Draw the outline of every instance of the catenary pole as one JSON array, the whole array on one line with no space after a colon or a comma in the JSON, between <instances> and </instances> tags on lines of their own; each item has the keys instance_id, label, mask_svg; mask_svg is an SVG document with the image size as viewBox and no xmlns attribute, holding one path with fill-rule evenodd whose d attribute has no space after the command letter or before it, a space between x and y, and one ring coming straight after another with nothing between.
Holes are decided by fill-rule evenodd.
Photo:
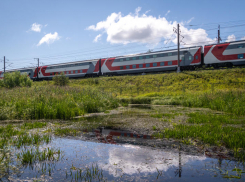
<instances>
[{"instance_id":1,"label":"catenary pole","mask_svg":"<svg viewBox=\"0 0 245 182\"><path fill-rule=\"evenodd\" d=\"M181 72L180 71L180 53L179 48L180 50L179 36L179 23L177 26L177 35L178 49L178 62L177 73Z\"/></svg>"},{"instance_id":2,"label":"catenary pole","mask_svg":"<svg viewBox=\"0 0 245 182\"><path fill-rule=\"evenodd\" d=\"M220 42L220 25L218 25L218 45Z\"/></svg>"},{"instance_id":3,"label":"catenary pole","mask_svg":"<svg viewBox=\"0 0 245 182\"><path fill-rule=\"evenodd\" d=\"M5 72L5 55L4 57L4 74Z\"/></svg>"}]
</instances>

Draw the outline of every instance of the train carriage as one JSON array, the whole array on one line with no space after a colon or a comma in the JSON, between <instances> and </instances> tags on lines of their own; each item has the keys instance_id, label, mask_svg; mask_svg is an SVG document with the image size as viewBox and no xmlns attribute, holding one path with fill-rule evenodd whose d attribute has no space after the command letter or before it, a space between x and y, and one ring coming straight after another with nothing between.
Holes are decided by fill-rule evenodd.
<instances>
[{"instance_id":1,"label":"train carriage","mask_svg":"<svg viewBox=\"0 0 245 182\"><path fill-rule=\"evenodd\" d=\"M175 48L175 50L162 51L146 53L142 54L131 55L118 57L106 59L102 59L101 62L102 65L101 70L102 74L131 74L148 72L152 72L169 71L177 69L178 61L178 52ZM180 49L180 59L181 57L180 63L181 69L189 69L194 68L201 65L201 54L202 46L194 47Z\"/></svg>"},{"instance_id":2,"label":"train carriage","mask_svg":"<svg viewBox=\"0 0 245 182\"><path fill-rule=\"evenodd\" d=\"M232 67L234 64L234 66L245 65L245 41L243 40L241 41L227 42L219 44L205 45L204 48L204 64L208 67L212 66L212 67L216 68L225 66L226 67Z\"/></svg>"}]
</instances>

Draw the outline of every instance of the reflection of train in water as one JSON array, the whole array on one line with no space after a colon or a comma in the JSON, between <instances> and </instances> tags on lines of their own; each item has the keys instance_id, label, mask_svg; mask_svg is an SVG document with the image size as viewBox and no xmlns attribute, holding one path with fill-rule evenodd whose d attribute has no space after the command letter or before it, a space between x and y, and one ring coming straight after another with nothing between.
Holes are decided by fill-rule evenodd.
<instances>
[{"instance_id":1,"label":"reflection of train in water","mask_svg":"<svg viewBox=\"0 0 245 182\"><path fill-rule=\"evenodd\" d=\"M73 78L106 75L113 75L134 74L152 72L156 72L173 71L177 69L177 50L169 50L130 55L115 57L82 61L76 62L42 66L35 68L12 70L7 71L10 72L15 71L26 72L32 80L40 79L52 79L53 76L62 72L67 76ZM234 42L228 42L219 44L207 45L204 46L204 51L202 50L202 46L184 48L180 49L180 66L181 70L193 70L197 67L203 66L216 68L221 67L230 67L234 66L245 65L245 41L236 41ZM0 79L4 74L0 71Z\"/></svg>"}]
</instances>

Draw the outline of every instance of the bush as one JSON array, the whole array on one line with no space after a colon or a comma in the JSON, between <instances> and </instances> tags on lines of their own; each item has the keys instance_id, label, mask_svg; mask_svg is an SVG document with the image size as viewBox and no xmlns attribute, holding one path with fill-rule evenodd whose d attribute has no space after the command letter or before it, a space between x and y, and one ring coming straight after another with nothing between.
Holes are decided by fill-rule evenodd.
<instances>
[{"instance_id":1,"label":"bush","mask_svg":"<svg viewBox=\"0 0 245 182\"><path fill-rule=\"evenodd\" d=\"M69 77L66 77L64 73L62 72L60 75L56 74L53 78L54 84L60 86L64 86L68 84L69 82Z\"/></svg>"},{"instance_id":2,"label":"bush","mask_svg":"<svg viewBox=\"0 0 245 182\"><path fill-rule=\"evenodd\" d=\"M10 73L5 73L4 75L4 79L1 81L0 86L7 87L5 88L21 87L31 87L32 83L32 81L25 72L25 74L22 74L18 71Z\"/></svg>"}]
</instances>

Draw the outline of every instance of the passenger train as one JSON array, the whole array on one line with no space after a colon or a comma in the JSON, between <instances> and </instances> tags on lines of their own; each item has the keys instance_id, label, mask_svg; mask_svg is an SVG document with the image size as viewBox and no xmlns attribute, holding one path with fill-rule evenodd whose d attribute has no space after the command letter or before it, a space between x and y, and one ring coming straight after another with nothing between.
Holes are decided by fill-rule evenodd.
<instances>
[{"instance_id":1,"label":"passenger train","mask_svg":"<svg viewBox=\"0 0 245 182\"><path fill-rule=\"evenodd\" d=\"M28 68L5 71L8 72L19 71L22 73L27 73L32 80L48 80L57 74L63 73L70 78L89 77L105 75L112 75L135 74L155 72L173 71L177 69L178 63L178 53L177 48L173 50L168 50L130 55L90 60L57 64ZM225 43L208 45L183 48L180 49L180 70L193 70L204 65L207 67L212 67L216 68L223 67L230 67L234 66L245 65L245 42L243 39L242 41L226 42ZM0 72L0 78L3 78L3 72Z\"/></svg>"}]
</instances>

